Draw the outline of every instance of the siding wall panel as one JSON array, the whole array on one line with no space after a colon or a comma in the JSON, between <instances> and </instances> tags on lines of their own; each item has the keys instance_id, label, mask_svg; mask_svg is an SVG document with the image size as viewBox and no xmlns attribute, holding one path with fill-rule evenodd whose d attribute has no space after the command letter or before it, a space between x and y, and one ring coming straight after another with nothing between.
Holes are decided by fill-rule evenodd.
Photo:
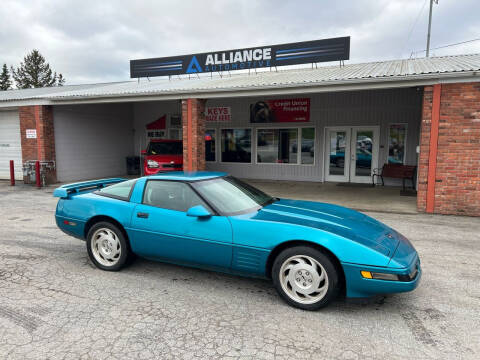
<instances>
[{"instance_id":1,"label":"siding wall panel","mask_svg":"<svg viewBox=\"0 0 480 360\"><path fill-rule=\"evenodd\" d=\"M311 115L310 124L316 128L315 153L315 166L270 164L223 164L219 162L207 163L207 169L211 170L228 172L236 176L247 178L310 181L323 181L323 171L325 127L338 126L380 126L380 143L379 166L386 162L388 155L388 126L392 123L408 123L407 138L406 163L415 165L417 160L416 147L418 143L421 111L422 91L415 88L314 94L310 96L311 102ZM207 101L207 106L232 106L232 121L228 123L208 123L206 128L249 127L255 129L262 127L297 126L308 126L308 123L270 124L249 124L249 105L261 99L257 98L239 98L235 99L212 99ZM399 184L395 180L386 182L392 184ZM279 97L265 97L264 99L274 99ZM253 137L252 143L257 139ZM291 96L294 98L303 96Z\"/></svg>"},{"instance_id":2,"label":"siding wall panel","mask_svg":"<svg viewBox=\"0 0 480 360\"><path fill-rule=\"evenodd\" d=\"M415 88L400 88L396 89L326 93L322 93L305 96L300 95L292 96L253 98L231 98L211 99L207 100L206 106L230 106L232 117L230 122L213 123L207 122L207 129L213 128L217 129L217 162L207 162L207 170L224 171L236 176L246 178L287 180L310 181L323 181L325 127L332 126L380 126L380 142L379 167L388 159L388 127L390 123L408 123L406 158L406 163L415 165L417 157L416 148L418 144L422 101L422 90ZM256 139L256 129L281 127L313 126L316 130L315 149L315 165L255 164L256 152L252 148L252 164L231 164L219 162L220 154L220 128L253 128L252 145ZM298 97L311 97L310 123L256 124L250 124L250 105L260 100ZM168 116L181 113L180 103L176 101L138 103L134 104L135 143L134 147L137 154L141 147L145 147L145 125L150 122L165 114ZM400 184L390 179L389 184Z\"/></svg>"},{"instance_id":3,"label":"siding wall panel","mask_svg":"<svg viewBox=\"0 0 480 360\"><path fill-rule=\"evenodd\" d=\"M58 181L68 181L115 176L126 174L126 156L133 155L133 113L131 104L105 104L97 105L54 106L55 145L57 166L57 175Z\"/></svg>"}]
</instances>

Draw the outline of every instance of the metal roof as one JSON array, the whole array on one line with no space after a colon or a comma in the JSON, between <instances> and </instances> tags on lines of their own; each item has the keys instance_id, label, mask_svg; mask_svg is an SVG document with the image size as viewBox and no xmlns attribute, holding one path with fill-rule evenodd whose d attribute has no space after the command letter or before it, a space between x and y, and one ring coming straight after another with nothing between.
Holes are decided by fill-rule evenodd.
<instances>
[{"instance_id":1,"label":"metal roof","mask_svg":"<svg viewBox=\"0 0 480 360\"><path fill-rule=\"evenodd\" d=\"M123 101L134 101L140 98L147 100L152 97L161 98L182 98L202 93L202 97L210 97L214 93L218 96L242 92L247 95L258 90L278 91L296 88L300 91L328 91L327 87L342 85L344 89L353 88L365 88L366 84L389 83L385 86L405 86L415 81L417 85L441 81L446 78L452 80L469 77L476 81L480 80L480 54L463 55L386 61L354 64L322 66L310 68L244 73L223 74L223 76L195 77L169 80L165 79L134 81L85 85L74 85L59 87L5 91L0 93L0 106L17 105L21 103L46 103L79 102L83 100L108 99L123 99Z\"/></svg>"},{"instance_id":2,"label":"metal roof","mask_svg":"<svg viewBox=\"0 0 480 360\"><path fill-rule=\"evenodd\" d=\"M37 98L46 98L57 93L61 93L71 91L81 91L93 89L100 86L104 86L107 84L87 84L83 85L67 85L59 87L31 88L33 89L20 89L14 90L0 91L0 101L17 100Z\"/></svg>"}]
</instances>

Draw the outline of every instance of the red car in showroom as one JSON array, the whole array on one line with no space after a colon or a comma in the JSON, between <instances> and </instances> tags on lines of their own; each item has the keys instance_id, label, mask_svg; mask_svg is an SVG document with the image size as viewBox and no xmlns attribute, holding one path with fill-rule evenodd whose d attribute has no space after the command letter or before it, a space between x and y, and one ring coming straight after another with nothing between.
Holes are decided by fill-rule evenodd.
<instances>
[{"instance_id":1,"label":"red car in showroom","mask_svg":"<svg viewBox=\"0 0 480 360\"><path fill-rule=\"evenodd\" d=\"M142 150L142 154L144 155L144 175L152 175L159 172L174 171L183 171L183 144L181 140L173 140L159 139L157 140L151 140L146 150Z\"/></svg>"}]
</instances>

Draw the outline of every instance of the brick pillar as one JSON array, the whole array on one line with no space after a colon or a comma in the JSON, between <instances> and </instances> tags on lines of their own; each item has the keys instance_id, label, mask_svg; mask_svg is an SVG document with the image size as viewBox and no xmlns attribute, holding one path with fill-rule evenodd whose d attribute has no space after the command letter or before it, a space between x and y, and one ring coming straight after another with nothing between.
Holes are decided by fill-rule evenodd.
<instances>
[{"instance_id":1,"label":"brick pillar","mask_svg":"<svg viewBox=\"0 0 480 360\"><path fill-rule=\"evenodd\" d=\"M418 173L418 180L417 207L419 211L433 213L434 209L436 181L436 171L438 147L438 137L441 88L440 84L427 87L424 90L420 142L420 151Z\"/></svg>"},{"instance_id":2,"label":"brick pillar","mask_svg":"<svg viewBox=\"0 0 480 360\"><path fill-rule=\"evenodd\" d=\"M205 170L205 106L206 100L200 99L188 99L186 100L182 100L182 116L183 138L183 161L184 171L200 171Z\"/></svg>"},{"instance_id":3,"label":"brick pillar","mask_svg":"<svg viewBox=\"0 0 480 360\"><path fill-rule=\"evenodd\" d=\"M25 162L29 160L50 161L56 161L55 150L54 128L53 117L53 110L51 106L44 106L37 105L33 106L25 106L19 108L19 113L22 153L22 161ZM56 182L56 170L47 171L46 183L52 183ZM37 138L26 138L26 129L36 129Z\"/></svg>"},{"instance_id":4,"label":"brick pillar","mask_svg":"<svg viewBox=\"0 0 480 360\"><path fill-rule=\"evenodd\" d=\"M434 92L433 87L425 87L424 94L420 141L419 180L417 203L418 210L422 212L431 212L439 214L447 214L480 216L480 82L474 83L464 83L442 84L441 89L439 108L438 136L435 167L431 164L432 156L432 111L434 104ZM429 192L433 189L433 201L427 201ZM435 168L435 173L430 171Z\"/></svg>"},{"instance_id":5,"label":"brick pillar","mask_svg":"<svg viewBox=\"0 0 480 360\"><path fill-rule=\"evenodd\" d=\"M427 187L428 169L430 148L430 139L431 119L432 111L433 89L432 85L424 88L423 97L422 114L420 134L420 150L418 168L417 211L424 212L426 211Z\"/></svg>"}]
</instances>

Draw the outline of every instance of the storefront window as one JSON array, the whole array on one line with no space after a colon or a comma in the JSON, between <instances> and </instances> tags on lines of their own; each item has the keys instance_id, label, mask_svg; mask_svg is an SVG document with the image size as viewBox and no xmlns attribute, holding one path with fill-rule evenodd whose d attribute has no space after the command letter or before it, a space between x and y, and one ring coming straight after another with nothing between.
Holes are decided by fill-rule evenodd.
<instances>
[{"instance_id":1,"label":"storefront window","mask_svg":"<svg viewBox=\"0 0 480 360\"><path fill-rule=\"evenodd\" d=\"M314 154L315 132L315 128L301 128L301 164L314 164Z\"/></svg>"},{"instance_id":2,"label":"storefront window","mask_svg":"<svg viewBox=\"0 0 480 360\"><path fill-rule=\"evenodd\" d=\"M389 146L388 163L391 164L403 164L405 160L406 137L407 131L407 124L390 124L389 131L389 135L388 142Z\"/></svg>"},{"instance_id":3,"label":"storefront window","mask_svg":"<svg viewBox=\"0 0 480 360\"><path fill-rule=\"evenodd\" d=\"M257 132L257 163L298 163L297 151L298 147L298 129L259 129Z\"/></svg>"},{"instance_id":4,"label":"storefront window","mask_svg":"<svg viewBox=\"0 0 480 360\"><path fill-rule=\"evenodd\" d=\"M226 162L251 163L251 129L221 129L221 161Z\"/></svg>"},{"instance_id":5,"label":"storefront window","mask_svg":"<svg viewBox=\"0 0 480 360\"><path fill-rule=\"evenodd\" d=\"M216 137L215 130L211 129L210 130L206 130L205 141L205 157L206 161L216 161L216 154L215 156L216 150L215 152L216 146Z\"/></svg>"}]
</instances>

